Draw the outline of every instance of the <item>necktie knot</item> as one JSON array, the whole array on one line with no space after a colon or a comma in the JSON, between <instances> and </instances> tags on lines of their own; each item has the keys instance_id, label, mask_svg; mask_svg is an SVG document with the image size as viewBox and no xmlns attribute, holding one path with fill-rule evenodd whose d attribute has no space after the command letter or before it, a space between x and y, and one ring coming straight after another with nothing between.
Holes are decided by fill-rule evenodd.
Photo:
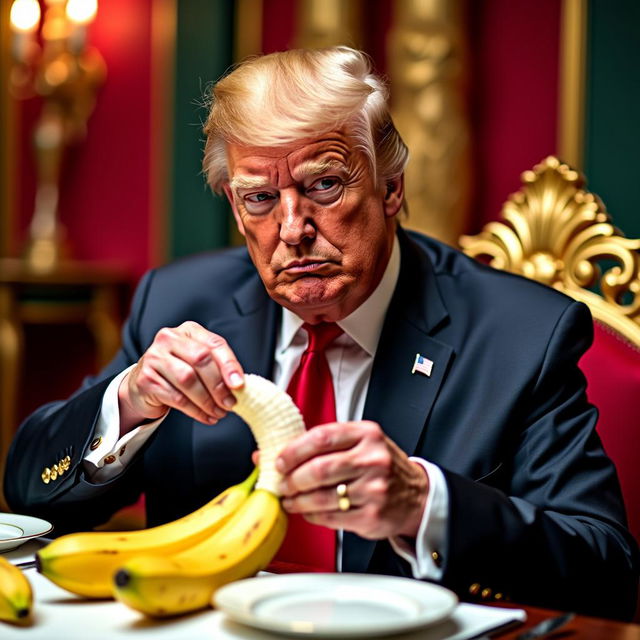
<instances>
[{"instance_id":1,"label":"necktie knot","mask_svg":"<svg viewBox=\"0 0 640 640\"><path fill-rule=\"evenodd\" d=\"M324 352L329 345L344 332L336 323L321 323L314 325L305 323L301 326L307 331L309 338L309 343L305 352Z\"/></svg>"}]
</instances>

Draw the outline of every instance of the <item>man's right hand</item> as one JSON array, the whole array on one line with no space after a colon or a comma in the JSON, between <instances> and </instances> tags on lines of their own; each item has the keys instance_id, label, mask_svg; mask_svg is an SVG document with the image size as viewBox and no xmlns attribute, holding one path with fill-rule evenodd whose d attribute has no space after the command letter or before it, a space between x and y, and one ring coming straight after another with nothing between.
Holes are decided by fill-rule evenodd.
<instances>
[{"instance_id":1,"label":"man's right hand","mask_svg":"<svg viewBox=\"0 0 640 640\"><path fill-rule=\"evenodd\" d=\"M120 432L121 436L143 421L162 417L171 407L203 423L213 424L223 417L236 401L230 390L243 387L243 370L224 338L205 329L195 322L188 321L175 328L162 328L156 335L152 344L121 382L118 393L120 416Z\"/></svg>"}]
</instances>

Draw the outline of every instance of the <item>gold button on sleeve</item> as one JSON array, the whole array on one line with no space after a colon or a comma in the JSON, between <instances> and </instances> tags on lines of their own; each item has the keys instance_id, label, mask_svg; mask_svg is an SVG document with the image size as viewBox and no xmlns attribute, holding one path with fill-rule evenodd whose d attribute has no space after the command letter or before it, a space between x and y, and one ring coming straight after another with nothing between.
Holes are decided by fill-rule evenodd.
<instances>
[{"instance_id":1,"label":"gold button on sleeve","mask_svg":"<svg viewBox=\"0 0 640 640\"><path fill-rule=\"evenodd\" d=\"M490 588L486 588L481 591L481 598L486 600L487 599L491 597L492 591Z\"/></svg>"},{"instance_id":2,"label":"gold button on sleeve","mask_svg":"<svg viewBox=\"0 0 640 640\"><path fill-rule=\"evenodd\" d=\"M49 468L45 468L42 473L41 476L43 483L47 484L50 482L51 476L51 471Z\"/></svg>"},{"instance_id":3,"label":"gold button on sleeve","mask_svg":"<svg viewBox=\"0 0 640 640\"><path fill-rule=\"evenodd\" d=\"M57 468L58 466L58 475L61 476L66 470L65 464L63 459L61 459L58 463Z\"/></svg>"},{"instance_id":4,"label":"gold button on sleeve","mask_svg":"<svg viewBox=\"0 0 640 640\"><path fill-rule=\"evenodd\" d=\"M116 457L114 455L110 454L104 458L104 463L107 464L111 464L116 461Z\"/></svg>"},{"instance_id":5,"label":"gold button on sleeve","mask_svg":"<svg viewBox=\"0 0 640 640\"><path fill-rule=\"evenodd\" d=\"M57 464L55 464L51 467L50 476L51 480L54 481L57 479L58 475L58 468Z\"/></svg>"},{"instance_id":6,"label":"gold button on sleeve","mask_svg":"<svg viewBox=\"0 0 640 640\"><path fill-rule=\"evenodd\" d=\"M479 593L481 589L481 585L478 583L473 583L469 588L469 593L472 595L476 595Z\"/></svg>"},{"instance_id":7,"label":"gold button on sleeve","mask_svg":"<svg viewBox=\"0 0 640 640\"><path fill-rule=\"evenodd\" d=\"M91 442L90 446L90 450L94 451L95 450L99 447L102 442L102 437L97 437Z\"/></svg>"},{"instance_id":8,"label":"gold button on sleeve","mask_svg":"<svg viewBox=\"0 0 640 640\"><path fill-rule=\"evenodd\" d=\"M440 568L442 565L442 558L441 554L437 551L433 551L431 554L432 559L436 567Z\"/></svg>"}]
</instances>

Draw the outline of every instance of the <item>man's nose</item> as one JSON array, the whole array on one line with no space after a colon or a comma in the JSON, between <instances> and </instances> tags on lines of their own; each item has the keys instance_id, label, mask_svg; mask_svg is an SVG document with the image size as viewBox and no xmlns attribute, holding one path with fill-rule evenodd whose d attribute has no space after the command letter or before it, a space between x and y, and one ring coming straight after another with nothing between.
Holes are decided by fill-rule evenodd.
<instances>
[{"instance_id":1,"label":"man's nose","mask_svg":"<svg viewBox=\"0 0 640 640\"><path fill-rule=\"evenodd\" d=\"M279 205L281 210L280 233L280 237L283 242L290 245L297 245L307 238L314 238L316 231L313 221L311 209L298 192L293 190L290 192L281 192Z\"/></svg>"}]
</instances>

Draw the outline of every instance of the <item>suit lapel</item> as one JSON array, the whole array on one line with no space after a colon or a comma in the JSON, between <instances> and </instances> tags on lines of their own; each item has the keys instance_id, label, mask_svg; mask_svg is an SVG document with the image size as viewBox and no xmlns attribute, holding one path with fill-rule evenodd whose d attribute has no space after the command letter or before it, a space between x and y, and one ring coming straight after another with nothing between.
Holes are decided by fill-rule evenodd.
<instances>
[{"instance_id":1,"label":"suit lapel","mask_svg":"<svg viewBox=\"0 0 640 640\"><path fill-rule=\"evenodd\" d=\"M375 358L362 419L377 421L388 435L410 456L414 453L420 440L424 435L425 424L454 354L453 348L432 336L448 320L448 314L438 290L432 265L426 255L400 230L399 235L402 254L401 269L397 287L391 302ZM344 571L366 572L375 546L375 541L364 540L355 534L344 533ZM417 353L434 362L430 376L411 371Z\"/></svg>"},{"instance_id":2,"label":"suit lapel","mask_svg":"<svg viewBox=\"0 0 640 640\"><path fill-rule=\"evenodd\" d=\"M268 295L260 279L257 274L237 290L233 297L239 314L212 320L206 328L225 337L240 362L247 373L254 373L270 379L272 375L274 357L280 313L280 309Z\"/></svg>"}]
</instances>

